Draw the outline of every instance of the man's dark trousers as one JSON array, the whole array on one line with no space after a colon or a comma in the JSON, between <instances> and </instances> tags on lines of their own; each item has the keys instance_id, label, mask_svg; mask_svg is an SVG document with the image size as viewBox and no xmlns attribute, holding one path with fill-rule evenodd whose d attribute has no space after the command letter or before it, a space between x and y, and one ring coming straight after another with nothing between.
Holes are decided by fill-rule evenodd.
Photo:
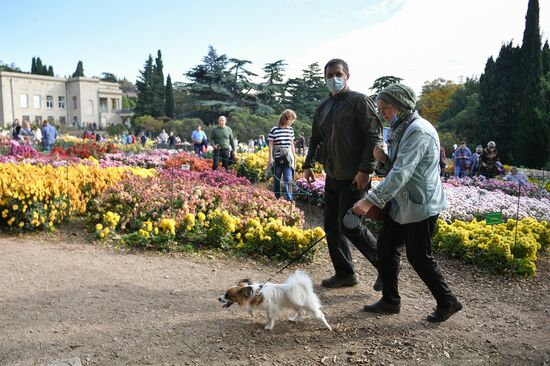
<instances>
[{"instance_id":1,"label":"man's dark trousers","mask_svg":"<svg viewBox=\"0 0 550 366\"><path fill-rule=\"evenodd\" d=\"M351 251L348 242L349 239L356 247L369 261L376 268L378 268L377 249L376 240L372 234L367 228L360 226L356 229L347 229L343 224L343 219L346 213L361 197L364 191L356 189L351 180L336 180L327 176L325 183L325 202L324 229L327 234L327 240L329 251L337 278L345 278L355 273L352 260Z\"/></svg>"}]
</instances>

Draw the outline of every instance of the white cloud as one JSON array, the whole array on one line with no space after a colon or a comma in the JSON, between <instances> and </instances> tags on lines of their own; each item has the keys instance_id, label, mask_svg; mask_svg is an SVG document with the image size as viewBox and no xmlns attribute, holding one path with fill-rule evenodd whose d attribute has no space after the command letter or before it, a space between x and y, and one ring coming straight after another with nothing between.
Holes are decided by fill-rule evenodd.
<instances>
[{"instance_id":1,"label":"white cloud","mask_svg":"<svg viewBox=\"0 0 550 366\"><path fill-rule=\"evenodd\" d=\"M372 5L366 6L358 12L358 17L363 19L368 20L375 18L383 17L396 10L403 4L405 0L384 0L379 3Z\"/></svg>"},{"instance_id":2,"label":"white cloud","mask_svg":"<svg viewBox=\"0 0 550 366\"><path fill-rule=\"evenodd\" d=\"M524 30L527 1L505 0L473 0L451 1L429 0L409 0L388 19L380 23L364 27L337 39L329 40L320 46L308 49L294 59L289 59L287 63L293 67L287 71L289 76L297 75L306 65L316 61L322 66L330 59L337 57L346 60L350 67L350 85L353 89L367 93L376 78L386 75L399 76L419 93L424 82L433 80L440 77L458 82L461 77L478 76L483 72L487 57L498 55L501 45L512 40L515 45L521 42ZM550 21L550 12L546 8L540 10L540 25L544 41L548 37Z\"/></svg>"}]
</instances>

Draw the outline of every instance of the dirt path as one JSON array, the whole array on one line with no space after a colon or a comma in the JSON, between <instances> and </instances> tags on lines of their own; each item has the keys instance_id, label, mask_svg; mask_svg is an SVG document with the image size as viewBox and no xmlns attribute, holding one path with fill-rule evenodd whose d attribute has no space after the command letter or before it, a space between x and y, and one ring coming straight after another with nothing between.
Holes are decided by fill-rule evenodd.
<instances>
[{"instance_id":1,"label":"dirt path","mask_svg":"<svg viewBox=\"0 0 550 366\"><path fill-rule=\"evenodd\" d=\"M253 319L236 307L221 309L216 297L243 276L263 281L279 268L247 260L207 255L195 256L177 256L137 253L121 253L110 248L92 244L84 237L74 235L68 227L54 234L11 236L0 233L0 365L47 365L62 359L80 360L83 365L338 365L346 364L393 365L417 364L428 365L547 365L550 361L550 334L549 263L548 254L540 264L540 274L536 279L519 280L496 277L454 261L440 259L441 267L452 288L464 302L466 309L445 323L434 325L423 320L434 306L434 301L407 262L400 276L403 305L400 315L374 316L361 311L363 305L379 298L371 287L375 277L374 271L357 251L353 253L362 282L354 288L327 290L317 286L321 279L333 274L326 250L318 262L304 267L311 275L334 333L330 333L314 320L306 319L297 324L281 320L270 333L263 329L263 316ZM283 281L290 272L285 272L274 281Z\"/></svg>"}]
</instances>

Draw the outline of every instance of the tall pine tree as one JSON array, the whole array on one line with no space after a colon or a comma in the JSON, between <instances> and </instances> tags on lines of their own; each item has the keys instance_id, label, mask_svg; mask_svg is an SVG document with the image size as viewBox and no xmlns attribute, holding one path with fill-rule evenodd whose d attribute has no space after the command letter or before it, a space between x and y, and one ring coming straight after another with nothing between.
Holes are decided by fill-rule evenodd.
<instances>
[{"instance_id":1,"label":"tall pine tree","mask_svg":"<svg viewBox=\"0 0 550 366\"><path fill-rule=\"evenodd\" d=\"M168 74L166 83L165 102L165 116L170 118L174 118L174 99L172 83L171 79L170 74Z\"/></svg>"},{"instance_id":2,"label":"tall pine tree","mask_svg":"<svg viewBox=\"0 0 550 366\"><path fill-rule=\"evenodd\" d=\"M31 70L31 74L36 74L36 57L33 57L32 59Z\"/></svg>"}]
</instances>

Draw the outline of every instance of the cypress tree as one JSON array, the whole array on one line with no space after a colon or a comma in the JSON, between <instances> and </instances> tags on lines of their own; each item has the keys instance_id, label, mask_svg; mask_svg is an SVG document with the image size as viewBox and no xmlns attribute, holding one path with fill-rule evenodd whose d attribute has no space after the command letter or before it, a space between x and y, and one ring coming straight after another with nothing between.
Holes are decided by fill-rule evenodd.
<instances>
[{"instance_id":1,"label":"cypress tree","mask_svg":"<svg viewBox=\"0 0 550 366\"><path fill-rule=\"evenodd\" d=\"M42 74L43 70L43 66L40 57L37 57L36 61L35 70L35 74Z\"/></svg>"},{"instance_id":2,"label":"cypress tree","mask_svg":"<svg viewBox=\"0 0 550 366\"><path fill-rule=\"evenodd\" d=\"M163 65L161 52L162 51L158 50L157 58L155 58L155 64L153 68L153 77L151 81L151 85L153 93L153 97L152 114L150 114L154 117L159 117L163 116L165 109L165 91L163 71Z\"/></svg>"},{"instance_id":3,"label":"cypress tree","mask_svg":"<svg viewBox=\"0 0 550 366\"><path fill-rule=\"evenodd\" d=\"M154 99L154 95L152 87L152 81L154 77L153 63L153 59L150 54L143 68L143 70L139 70L141 75L136 82L136 87L138 91L138 97L136 106L135 111L138 116L147 115L152 115L153 105Z\"/></svg>"},{"instance_id":4,"label":"cypress tree","mask_svg":"<svg viewBox=\"0 0 550 366\"><path fill-rule=\"evenodd\" d=\"M539 0L529 0L526 18L526 22L521 49L521 66L518 80L520 84L519 92L520 98L518 120L521 124L518 129L515 141L515 164L523 164L532 168L541 167L547 156L548 136L548 126L543 123L541 112L543 111L542 88L541 82L543 76L542 62L541 39L539 25Z\"/></svg>"},{"instance_id":5,"label":"cypress tree","mask_svg":"<svg viewBox=\"0 0 550 366\"><path fill-rule=\"evenodd\" d=\"M32 59L31 70L31 74L35 74L36 72L36 59L34 56Z\"/></svg>"},{"instance_id":6,"label":"cypress tree","mask_svg":"<svg viewBox=\"0 0 550 366\"><path fill-rule=\"evenodd\" d=\"M488 141L495 140L501 161L512 163L514 158L515 138L519 127L518 116L520 99L518 89L518 81L521 64L521 53L519 48L512 46L511 42L502 46L496 61L490 58L483 73L480 78L479 90L479 116L478 123L474 124L475 134L484 148Z\"/></svg>"},{"instance_id":7,"label":"cypress tree","mask_svg":"<svg viewBox=\"0 0 550 366\"><path fill-rule=\"evenodd\" d=\"M72 77L84 77L83 65L82 61L78 61L77 67L75 71L72 75Z\"/></svg>"},{"instance_id":8,"label":"cypress tree","mask_svg":"<svg viewBox=\"0 0 550 366\"><path fill-rule=\"evenodd\" d=\"M49 66L48 68L48 72L47 75L52 76L54 76L54 73L53 66Z\"/></svg>"},{"instance_id":9,"label":"cypress tree","mask_svg":"<svg viewBox=\"0 0 550 366\"><path fill-rule=\"evenodd\" d=\"M174 118L174 100L172 83L171 79L170 74L168 74L166 83L165 102L165 113L166 117Z\"/></svg>"}]
</instances>

